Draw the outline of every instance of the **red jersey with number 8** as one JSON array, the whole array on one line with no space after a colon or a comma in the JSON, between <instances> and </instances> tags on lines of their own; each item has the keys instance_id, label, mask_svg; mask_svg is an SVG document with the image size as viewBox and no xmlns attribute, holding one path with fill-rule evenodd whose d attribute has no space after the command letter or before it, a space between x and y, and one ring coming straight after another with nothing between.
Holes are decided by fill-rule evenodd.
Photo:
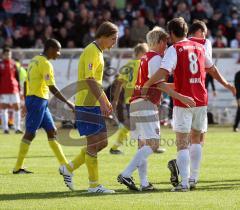
<instances>
[{"instance_id":1,"label":"red jersey with number 8","mask_svg":"<svg viewBox=\"0 0 240 210\"><path fill-rule=\"evenodd\" d=\"M176 67L174 71L174 78L175 90L179 93L191 97L195 100L197 107L202 106L206 106L208 102L208 98L207 93L205 86L205 79L206 75L205 68L205 51L204 46L196 42L188 40L190 41L178 42L172 46L176 49L177 57L177 62ZM187 107L178 100L174 100L174 106Z\"/></svg>"}]
</instances>

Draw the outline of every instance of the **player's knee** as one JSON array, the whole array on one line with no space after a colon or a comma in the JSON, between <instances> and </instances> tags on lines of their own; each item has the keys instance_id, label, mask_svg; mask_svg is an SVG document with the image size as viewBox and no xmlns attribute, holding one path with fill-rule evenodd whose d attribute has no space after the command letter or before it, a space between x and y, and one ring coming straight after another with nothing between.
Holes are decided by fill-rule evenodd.
<instances>
[{"instance_id":1,"label":"player's knee","mask_svg":"<svg viewBox=\"0 0 240 210\"><path fill-rule=\"evenodd\" d=\"M48 138L56 138L57 136L57 129L55 129L47 131L47 134Z\"/></svg>"},{"instance_id":2,"label":"player's knee","mask_svg":"<svg viewBox=\"0 0 240 210\"><path fill-rule=\"evenodd\" d=\"M108 146L108 142L107 139L104 139L101 144L102 149L107 147Z\"/></svg>"},{"instance_id":3,"label":"player's knee","mask_svg":"<svg viewBox=\"0 0 240 210\"><path fill-rule=\"evenodd\" d=\"M188 149L189 143L188 139L184 139L180 140L177 140L177 148L178 152L180 150Z\"/></svg>"}]
</instances>

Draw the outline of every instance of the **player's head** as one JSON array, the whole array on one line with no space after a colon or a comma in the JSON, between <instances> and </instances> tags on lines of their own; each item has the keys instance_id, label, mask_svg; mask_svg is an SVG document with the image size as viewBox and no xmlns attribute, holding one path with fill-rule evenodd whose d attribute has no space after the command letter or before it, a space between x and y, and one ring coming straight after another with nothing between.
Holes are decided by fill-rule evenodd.
<instances>
[{"instance_id":1,"label":"player's head","mask_svg":"<svg viewBox=\"0 0 240 210\"><path fill-rule=\"evenodd\" d=\"M44 47L44 53L47 57L49 59L55 59L60 56L61 52L60 54L61 45L60 42L55 39L51 39L53 38L49 39L45 42Z\"/></svg>"},{"instance_id":2,"label":"player's head","mask_svg":"<svg viewBox=\"0 0 240 210\"><path fill-rule=\"evenodd\" d=\"M205 23L205 22L199 20L195 20L191 26L190 25L189 31L189 35L192 36L199 38L205 38L207 34L207 27Z\"/></svg>"},{"instance_id":3,"label":"player's head","mask_svg":"<svg viewBox=\"0 0 240 210\"><path fill-rule=\"evenodd\" d=\"M167 29L168 31L172 42L175 43L175 42L180 40L186 37L188 32L188 28L187 24L183 18L181 17L177 18L175 18L168 22L167 25Z\"/></svg>"},{"instance_id":4,"label":"player's head","mask_svg":"<svg viewBox=\"0 0 240 210\"><path fill-rule=\"evenodd\" d=\"M106 21L107 22L102 23L98 28L96 32L95 37L101 43L99 43L102 50L106 49L110 49L111 48L116 44L118 36L118 27L114 24L110 22Z\"/></svg>"},{"instance_id":5,"label":"player's head","mask_svg":"<svg viewBox=\"0 0 240 210\"><path fill-rule=\"evenodd\" d=\"M165 50L167 46L168 36L167 32L162 28L160 27L155 27L150 31L148 32L146 37L149 48L150 49L160 53L164 53Z\"/></svg>"},{"instance_id":6,"label":"player's head","mask_svg":"<svg viewBox=\"0 0 240 210\"><path fill-rule=\"evenodd\" d=\"M8 47L4 47L2 51L2 55L3 59L11 59L12 55L11 49Z\"/></svg>"},{"instance_id":7,"label":"player's head","mask_svg":"<svg viewBox=\"0 0 240 210\"><path fill-rule=\"evenodd\" d=\"M139 59L148 51L148 47L147 43L141 43L137 44L134 48L134 50L135 58Z\"/></svg>"}]
</instances>

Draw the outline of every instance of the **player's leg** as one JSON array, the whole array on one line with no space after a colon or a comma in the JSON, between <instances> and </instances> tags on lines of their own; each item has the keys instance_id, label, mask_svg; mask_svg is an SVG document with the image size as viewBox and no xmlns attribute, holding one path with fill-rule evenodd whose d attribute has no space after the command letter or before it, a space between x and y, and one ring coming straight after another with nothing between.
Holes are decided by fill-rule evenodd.
<instances>
[{"instance_id":1,"label":"player's leg","mask_svg":"<svg viewBox=\"0 0 240 210\"><path fill-rule=\"evenodd\" d=\"M21 134L23 133L21 129L21 109L20 98L19 94L12 94L12 102L13 106L12 107L14 111L14 123L15 133L17 134Z\"/></svg>"},{"instance_id":2,"label":"player's leg","mask_svg":"<svg viewBox=\"0 0 240 210\"><path fill-rule=\"evenodd\" d=\"M160 125L159 120L158 111L157 107L148 101L142 100L138 100L130 105L130 115L131 137L133 139L138 139L140 147L134 156L131 161L122 173L118 177L118 181L123 184L125 184L129 188L133 190L137 190L137 188L131 177L133 172L140 166L143 164L143 172L146 168L144 164L147 160L148 156L152 154L157 148L156 145L159 146L160 132ZM150 183L145 183L147 176L141 174L140 179L144 176L145 176L145 180L143 178L142 187L147 187ZM155 144L150 144L151 140ZM156 140L158 144L155 143ZM148 142L150 146L147 144Z\"/></svg>"},{"instance_id":3,"label":"player's leg","mask_svg":"<svg viewBox=\"0 0 240 210\"><path fill-rule=\"evenodd\" d=\"M54 124L54 122L51 114L48 108L49 107L46 107L43 119L41 125L42 128L44 128L47 134L48 140L49 145L58 161L60 165L59 169L59 173L63 176L65 184L70 190L74 190L73 182L72 179L73 175L70 170L71 170L71 168L64 154L61 146L57 141L57 130Z\"/></svg>"},{"instance_id":4,"label":"player's leg","mask_svg":"<svg viewBox=\"0 0 240 210\"><path fill-rule=\"evenodd\" d=\"M198 180L199 175L199 171L201 163L202 155L202 148L201 141L204 136L205 136L204 133L207 132L207 107L203 106L205 107L199 107L193 108L194 110L194 115L192 125L191 137L190 154L191 167L190 168L190 177L189 182L191 190L192 189L196 187L196 184Z\"/></svg>"},{"instance_id":5,"label":"player's leg","mask_svg":"<svg viewBox=\"0 0 240 210\"><path fill-rule=\"evenodd\" d=\"M189 148L189 134L191 130L192 117L192 111L193 110L180 107L174 107L173 112L173 129L176 133L177 156L176 160L179 171L179 172L181 179L181 183L172 189L172 191L188 191L189 187L190 167L190 156L188 146Z\"/></svg>"},{"instance_id":6,"label":"player's leg","mask_svg":"<svg viewBox=\"0 0 240 210\"><path fill-rule=\"evenodd\" d=\"M80 135L86 136L87 140L87 147L82 148L80 153L74 160L70 162L73 171L81 165L85 163L87 167L89 176L89 185L88 192L93 193L114 193L114 191L105 188L99 184L98 169L98 153L107 146L108 142L107 137L107 133L105 121L101 113L100 107L76 107L76 124Z\"/></svg>"},{"instance_id":7,"label":"player's leg","mask_svg":"<svg viewBox=\"0 0 240 210\"><path fill-rule=\"evenodd\" d=\"M233 127L233 131L236 132L240 131L238 129L238 125L240 121L240 99L237 99L237 105L238 103L236 114L234 123Z\"/></svg>"},{"instance_id":8,"label":"player's leg","mask_svg":"<svg viewBox=\"0 0 240 210\"><path fill-rule=\"evenodd\" d=\"M1 97L1 102L0 100L1 106L1 114L2 120L1 118L2 123L2 127L5 134L8 134L9 133L8 120L8 110L10 106L9 95L10 94L2 94Z\"/></svg>"},{"instance_id":9,"label":"player's leg","mask_svg":"<svg viewBox=\"0 0 240 210\"><path fill-rule=\"evenodd\" d=\"M34 96L27 96L26 99L26 103L25 101L27 111L26 118L26 130L24 135L20 144L17 160L16 164L14 168L13 173L17 174L22 172L24 160L28 152L31 142L34 138L37 130L40 126L42 122L44 116L45 110L46 105L47 107L47 100L44 100Z\"/></svg>"},{"instance_id":10,"label":"player's leg","mask_svg":"<svg viewBox=\"0 0 240 210\"><path fill-rule=\"evenodd\" d=\"M110 151L111 154L121 154L124 153L120 150L118 148L123 145L123 144L125 140L126 142L129 137L130 133L129 129L130 125L129 118L130 120L130 109L129 111L130 105L128 104L126 104L126 108L127 114L128 115L124 116L124 126L122 123L119 127L118 133L117 134L117 138L115 142L111 148Z\"/></svg>"}]
</instances>

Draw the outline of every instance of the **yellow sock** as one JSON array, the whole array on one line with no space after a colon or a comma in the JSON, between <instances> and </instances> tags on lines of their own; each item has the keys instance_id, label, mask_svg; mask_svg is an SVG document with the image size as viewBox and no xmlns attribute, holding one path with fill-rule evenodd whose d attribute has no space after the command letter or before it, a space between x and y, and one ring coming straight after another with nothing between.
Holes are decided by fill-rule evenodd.
<instances>
[{"instance_id":1,"label":"yellow sock","mask_svg":"<svg viewBox=\"0 0 240 210\"><path fill-rule=\"evenodd\" d=\"M70 165L69 165L67 160L64 154L60 145L56 140L55 138L51 139L48 139L48 142L50 146L56 157L61 165L66 165L67 168L70 172L71 168Z\"/></svg>"},{"instance_id":2,"label":"yellow sock","mask_svg":"<svg viewBox=\"0 0 240 210\"><path fill-rule=\"evenodd\" d=\"M85 158L85 162L88 169L89 179L89 186L90 188L94 188L98 186L99 185L98 180L98 162L97 157L93 157L89 155L86 152Z\"/></svg>"},{"instance_id":3,"label":"yellow sock","mask_svg":"<svg viewBox=\"0 0 240 210\"><path fill-rule=\"evenodd\" d=\"M114 144L111 149L113 150L117 150L119 146L120 146L122 145L124 141L126 141L129 135L129 130L125 127L121 127L118 132L119 132L118 135L116 142Z\"/></svg>"},{"instance_id":4,"label":"yellow sock","mask_svg":"<svg viewBox=\"0 0 240 210\"><path fill-rule=\"evenodd\" d=\"M14 168L14 171L16 171L22 168L23 168L24 160L29 149L29 147L30 143L32 142L26 139L22 139L22 141L21 141L18 155L16 164Z\"/></svg>"},{"instance_id":5,"label":"yellow sock","mask_svg":"<svg viewBox=\"0 0 240 210\"><path fill-rule=\"evenodd\" d=\"M85 163L86 147L85 147L83 148L82 148L80 153L79 155L75 157L75 159L71 161L70 166L71 164L71 168L70 172L74 171L76 169L81 166L81 165Z\"/></svg>"}]
</instances>

